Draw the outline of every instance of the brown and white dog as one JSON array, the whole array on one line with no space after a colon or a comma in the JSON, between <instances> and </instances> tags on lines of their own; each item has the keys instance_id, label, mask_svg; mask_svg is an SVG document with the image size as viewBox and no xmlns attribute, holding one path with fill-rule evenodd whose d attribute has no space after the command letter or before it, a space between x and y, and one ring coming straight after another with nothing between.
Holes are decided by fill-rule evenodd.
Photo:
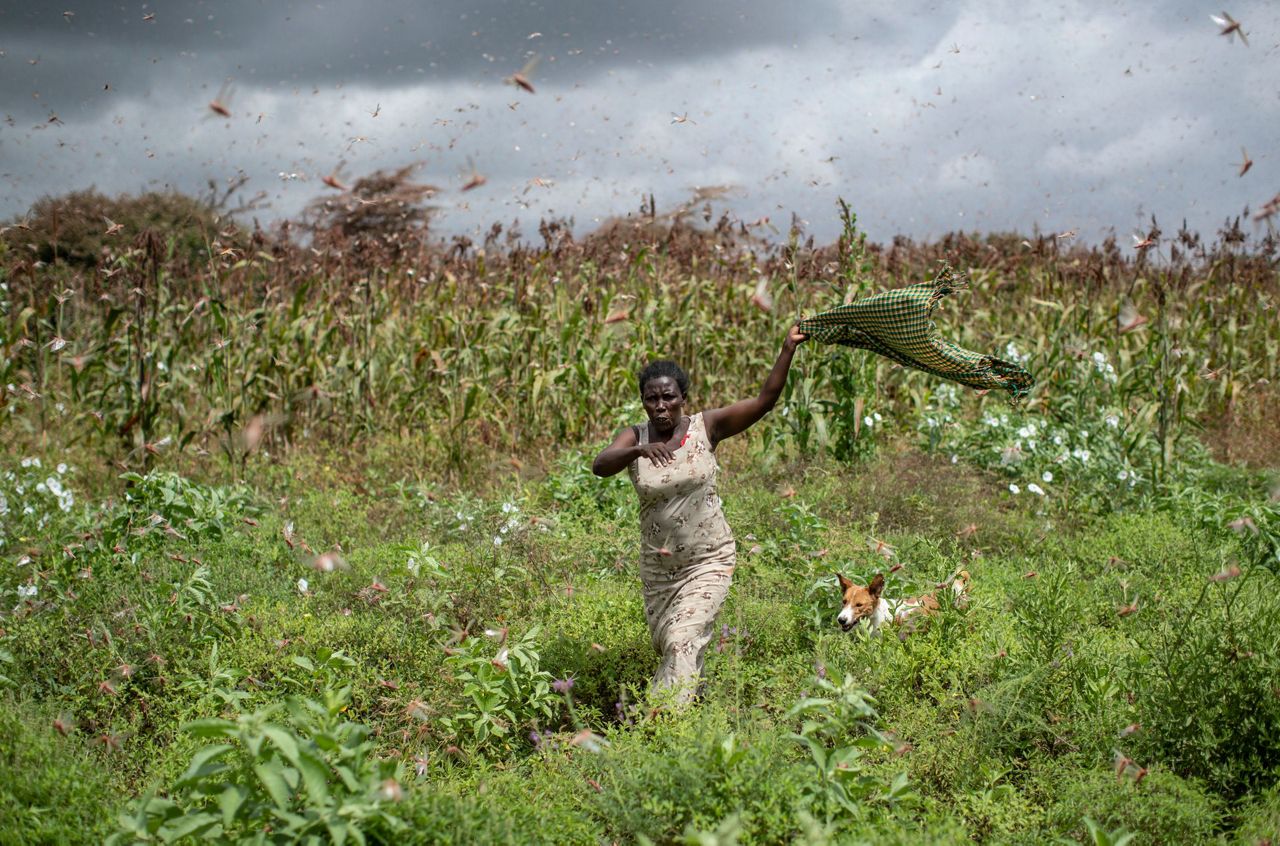
<instances>
[{"instance_id":1,"label":"brown and white dog","mask_svg":"<svg viewBox=\"0 0 1280 846\"><path fill-rule=\"evenodd\" d=\"M932 616L939 608L936 592L900 600L889 600L882 595L885 583L883 574L877 573L866 587L855 584L841 574L836 573L842 593L842 607L836 620L844 631L849 631L865 619L872 634L878 633L881 627L889 623L900 625L918 618ZM962 607L967 604L970 575L966 570L961 570L949 581L955 605ZM949 582L944 582L937 587L945 588Z\"/></svg>"}]
</instances>

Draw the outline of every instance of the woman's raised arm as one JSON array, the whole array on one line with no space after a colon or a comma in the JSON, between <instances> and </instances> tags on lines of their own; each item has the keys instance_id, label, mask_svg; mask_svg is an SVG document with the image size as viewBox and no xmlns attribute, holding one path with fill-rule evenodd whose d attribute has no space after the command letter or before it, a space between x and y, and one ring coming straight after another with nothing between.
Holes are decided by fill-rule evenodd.
<instances>
[{"instance_id":1,"label":"woman's raised arm","mask_svg":"<svg viewBox=\"0 0 1280 846\"><path fill-rule=\"evenodd\" d=\"M713 446L723 440L745 431L769 412L777 402L785 385L795 350L808 337L793 326L789 329L780 353L759 394L755 397L743 400L721 408L706 411L703 415L704 424Z\"/></svg>"}]
</instances>

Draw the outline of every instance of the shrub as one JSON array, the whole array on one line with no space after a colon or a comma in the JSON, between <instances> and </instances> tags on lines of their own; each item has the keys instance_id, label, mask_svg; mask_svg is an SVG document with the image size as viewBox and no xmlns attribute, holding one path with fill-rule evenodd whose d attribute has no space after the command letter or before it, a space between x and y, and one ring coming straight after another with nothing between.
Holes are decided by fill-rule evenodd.
<instances>
[{"instance_id":1,"label":"shrub","mask_svg":"<svg viewBox=\"0 0 1280 846\"><path fill-rule=\"evenodd\" d=\"M390 810L403 795L402 774L395 764L375 758L368 727L348 721L342 716L350 699L350 687L335 688L329 675L320 701L298 696L232 720L200 719L183 727L192 736L220 741L199 749L184 774L170 786L166 796L148 795L119 817L118 830L107 844L170 842L186 837L232 840L262 839L274 843L305 843L327 836L334 843L365 842L366 836L385 843L404 829L404 823ZM288 724L272 722L286 708L289 718Z\"/></svg>"},{"instance_id":2,"label":"shrub","mask_svg":"<svg viewBox=\"0 0 1280 846\"><path fill-rule=\"evenodd\" d=\"M776 734L741 736L727 729L722 714L707 710L660 718L633 731L611 735L612 745L597 755L583 760L583 765L602 789L594 796L593 811L611 838L647 837L658 843L671 842L688 828L715 829L730 815L740 814L742 844L790 842L798 832L797 810L808 774L790 760L789 744Z\"/></svg>"},{"instance_id":3,"label":"shrub","mask_svg":"<svg viewBox=\"0 0 1280 846\"><path fill-rule=\"evenodd\" d=\"M1192 844L1213 842L1221 817L1221 805L1199 784L1162 769L1153 770L1138 784L1127 778L1119 782L1112 771L1086 770L1065 767L1054 770L1050 778L1050 802L1044 818L1045 834L1084 840L1087 833L1084 817L1088 817L1104 828L1123 828L1138 835L1140 842L1171 844Z\"/></svg>"},{"instance_id":4,"label":"shrub","mask_svg":"<svg viewBox=\"0 0 1280 846\"><path fill-rule=\"evenodd\" d=\"M591 457L585 452L571 451L561 456L542 484L563 513L580 517L603 517L621 522L630 518L636 511L635 499L627 473L622 472L606 478L596 477L591 470Z\"/></svg>"},{"instance_id":5,"label":"shrub","mask_svg":"<svg viewBox=\"0 0 1280 846\"><path fill-rule=\"evenodd\" d=\"M107 768L87 747L67 716L58 717L45 706L0 696L0 836L8 843L100 843L106 832L108 818L104 812L120 800L111 784ZM59 733L54 727L59 725L66 734Z\"/></svg>"},{"instance_id":6,"label":"shrub","mask_svg":"<svg viewBox=\"0 0 1280 846\"><path fill-rule=\"evenodd\" d=\"M1235 815L1240 821L1232 842L1250 846L1256 846L1280 835L1280 782L1271 786L1253 798L1251 802L1237 804L1233 809Z\"/></svg>"},{"instance_id":7,"label":"shrub","mask_svg":"<svg viewBox=\"0 0 1280 846\"><path fill-rule=\"evenodd\" d=\"M25 223L30 231L15 230L4 237L13 247L31 245L36 259L50 264L56 259L73 264L93 266L101 262L108 249L126 246L146 230L153 229L165 232L174 248L175 255L186 260L198 259L207 249L208 242L218 234L219 221L216 209L201 200L174 192L147 192L136 196L122 195L112 198L91 189L40 199L32 206ZM120 224L123 229L107 234L112 222Z\"/></svg>"},{"instance_id":8,"label":"shrub","mask_svg":"<svg viewBox=\"0 0 1280 846\"><path fill-rule=\"evenodd\" d=\"M1280 601L1275 592L1274 578L1264 571L1253 571L1257 574L1219 583L1204 577L1203 587L1196 598L1172 598L1163 606L1151 610L1160 615L1149 630L1134 632L1135 648L1128 657L1129 682L1136 698L1135 716L1145 729L1137 735L1131 756L1155 755L1176 770L1202 779L1229 796L1270 785L1280 764L1280 701L1275 682L1280 676L1280 658L1275 649L1280 640Z\"/></svg>"},{"instance_id":9,"label":"shrub","mask_svg":"<svg viewBox=\"0 0 1280 846\"><path fill-rule=\"evenodd\" d=\"M256 512L249 492L241 488L227 488L205 485L169 471L152 471L144 476L133 472L123 473L121 478L129 483L123 502L111 517L104 543L108 547L133 535L156 538L166 535L193 542L218 540L245 516Z\"/></svg>"},{"instance_id":10,"label":"shrub","mask_svg":"<svg viewBox=\"0 0 1280 846\"><path fill-rule=\"evenodd\" d=\"M576 590L570 601L558 606L558 612L551 615L547 631L547 644L543 652L545 666L560 678L574 677L573 696L581 718L589 722L595 719L619 719L632 691L645 689L659 662L646 627L639 585L629 580L605 578L594 580Z\"/></svg>"},{"instance_id":11,"label":"shrub","mask_svg":"<svg viewBox=\"0 0 1280 846\"><path fill-rule=\"evenodd\" d=\"M536 643L539 630L536 626L518 638L508 638L504 629L499 636L501 643L496 652L485 637L473 637L463 642L444 662L455 680L463 687L453 709L440 721L444 730L453 734L459 741L479 748L492 747L509 752L515 747L526 747L522 729L536 729L539 723L546 724L552 717L559 699L551 690L552 675L541 668Z\"/></svg>"}]
</instances>

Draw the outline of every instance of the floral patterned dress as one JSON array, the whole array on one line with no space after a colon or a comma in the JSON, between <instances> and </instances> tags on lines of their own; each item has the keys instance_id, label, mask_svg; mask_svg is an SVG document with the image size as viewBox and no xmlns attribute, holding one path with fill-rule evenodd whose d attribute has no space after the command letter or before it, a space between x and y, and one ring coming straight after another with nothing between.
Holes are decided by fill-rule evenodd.
<instances>
[{"instance_id":1,"label":"floral patterned dress","mask_svg":"<svg viewBox=\"0 0 1280 846\"><path fill-rule=\"evenodd\" d=\"M694 696L703 665L704 653L713 634L715 619L727 595L736 561L736 544L723 513L716 487L718 464L700 413L691 417L684 443L674 451L675 460L667 466L656 466L644 457L632 462L627 469L640 501L641 542L640 568L646 617L654 649L663 657L652 684L654 691L673 687L676 702L687 702ZM648 425L636 426L640 445L648 443Z\"/></svg>"}]
</instances>

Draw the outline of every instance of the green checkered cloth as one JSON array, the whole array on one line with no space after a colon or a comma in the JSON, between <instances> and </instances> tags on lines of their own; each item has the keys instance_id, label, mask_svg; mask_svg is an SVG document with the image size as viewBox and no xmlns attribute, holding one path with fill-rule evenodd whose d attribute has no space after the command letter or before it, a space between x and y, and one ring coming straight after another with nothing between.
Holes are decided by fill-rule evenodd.
<instances>
[{"instance_id":1,"label":"green checkered cloth","mask_svg":"<svg viewBox=\"0 0 1280 846\"><path fill-rule=\"evenodd\" d=\"M968 278L962 273L945 266L932 283L924 282L874 295L802 320L797 328L814 340L870 350L906 366L975 388L1007 390L1013 403L1028 394L1034 383L1033 375L1015 363L967 350L941 338L931 318L937 302L944 296L956 290L969 288Z\"/></svg>"}]
</instances>

